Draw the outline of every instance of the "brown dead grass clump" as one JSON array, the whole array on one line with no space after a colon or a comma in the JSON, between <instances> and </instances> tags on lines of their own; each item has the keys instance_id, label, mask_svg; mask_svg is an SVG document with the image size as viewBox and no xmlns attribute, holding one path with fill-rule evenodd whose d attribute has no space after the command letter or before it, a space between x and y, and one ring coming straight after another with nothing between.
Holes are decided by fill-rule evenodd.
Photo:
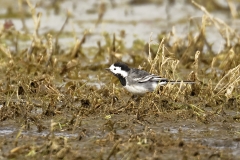
<instances>
[{"instance_id":1,"label":"brown dead grass clump","mask_svg":"<svg viewBox=\"0 0 240 160\"><path fill-rule=\"evenodd\" d=\"M58 41L68 21L71 17L70 13L66 13L66 19L60 31L43 35L38 34L41 20L41 13L36 13L36 8L27 0L35 26L35 30L31 35L19 32L7 21L4 30L0 31L0 37L3 42L6 38L10 40L10 44L0 44L0 73L1 77L0 84L0 127L5 128L9 125L16 130L12 135L7 135L8 139L0 136L0 158L17 159L126 159L179 159L179 155L183 159L204 159L209 158L232 159L233 155L224 150L219 149L221 145L214 147L190 139L191 133L182 130L181 126L176 126L180 122L192 122L191 126L200 126L198 136L203 139L208 138L213 134L207 125L224 123L225 127L221 128L226 136L235 138L230 142L234 143L239 141L239 131L238 126L240 118L238 114L240 110L240 79L239 36L234 30L221 20L211 15L204 7L193 1L194 5L203 11L202 23L199 29L197 38L193 37L192 32L188 34L188 39L177 39L174 44L170 45L169 41L174 32L168 36L162 35L159 43L154 42L151 36L147 45L140 43L130 50L125 48L122 41L111 37L107 32L105 36L106 46L98 42L98 48L92 51L98 53L91 59L87 58L83 45L90 33L85 32L80 40L76 38L74 44L68 52L59 46ZM133 97L118 85L118 81L102 70L113 62L121 60L129 51L128 57L133 60L132 66L142 68L152 73L176 80L189 80L197 82L192 85L185 84L173 85L167 85L141 97ZM206 39L205 30L210 21L226 41L226 47L218 55L214 54ZM20 52L18 47L20 38L27 39L32 43ZM100 7L99 19L96 24L100 23L106 11L104 3ZM139 50L139 45L147 51L147 55L136 54ZM209 52L203 53L203 46L208 46ZM207 133L202 134L202 124ZM183 41L188 41L187 46ZM91 48L87 52L92 52ZM184 69L184 73L179 72Z\"/></svg>"}]
</instances>

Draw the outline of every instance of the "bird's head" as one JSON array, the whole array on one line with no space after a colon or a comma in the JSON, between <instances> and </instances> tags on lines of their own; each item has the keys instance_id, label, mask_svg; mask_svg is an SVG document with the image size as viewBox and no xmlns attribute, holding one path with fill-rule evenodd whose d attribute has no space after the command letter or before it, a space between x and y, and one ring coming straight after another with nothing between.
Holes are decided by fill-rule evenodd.
<instances>
[{"instance_id":1,"label":"bird's head","mask_svg":"<svg viewBox=\"0 0 240 160\"><path fill-rule=\"evenodd\" d=\"M125 78L126 77L128 76L128 71L129 73L130 69L126 64L119 62L112 64L109 68L105 68L108 70L113 73L113 74L117 76L118 75L120 75Z\"/></svg>"}]
</instances>

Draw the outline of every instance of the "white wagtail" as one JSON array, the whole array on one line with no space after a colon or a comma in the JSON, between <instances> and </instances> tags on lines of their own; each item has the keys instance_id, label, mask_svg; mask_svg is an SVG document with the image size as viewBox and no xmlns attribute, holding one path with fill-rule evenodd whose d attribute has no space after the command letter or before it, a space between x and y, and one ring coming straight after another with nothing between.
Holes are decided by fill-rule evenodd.
<instances>
[{"instance_id":1,"label":"white wagtail","mask_svg":"<svg viewBox=\"0 0 240 160\"><path fill-rule=\"evenodd\" d=\"M183 82L184 83L188 83L192 84L196 82L190 81L180 81L168 80L167 78L163 78L159 76L152 74L149 73L143 70L138 69L134 68L129 68L126 64L119 62L113 64L108 68L105 69L108 70L114 74L119 80L125 89L134 94L143 94L147 92L151 92L155 90L158 85L162 86L167 84L168 83L174 84Z\"/></svg>"}]
</instances>

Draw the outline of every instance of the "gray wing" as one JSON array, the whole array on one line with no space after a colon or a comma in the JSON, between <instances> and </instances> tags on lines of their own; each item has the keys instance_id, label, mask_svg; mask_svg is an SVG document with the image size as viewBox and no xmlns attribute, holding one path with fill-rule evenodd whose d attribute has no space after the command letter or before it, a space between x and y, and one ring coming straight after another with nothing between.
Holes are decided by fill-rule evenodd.
<instances>
[{"instance_id":1,"label":"gray wing","mask_svg":"<svg viewBox=\"0 0 240 160\"><path fill-rule=\"evenodd\" d=\"M143 83L151 81L152 82L168 82L168 79L167 78L163 78L159 76L153 74L149 74L149 73L143 70L136 69L132 69L131 76L132 74L132 79L135 81L140 82L138 83Z\"/></svg>"}]
</instances>

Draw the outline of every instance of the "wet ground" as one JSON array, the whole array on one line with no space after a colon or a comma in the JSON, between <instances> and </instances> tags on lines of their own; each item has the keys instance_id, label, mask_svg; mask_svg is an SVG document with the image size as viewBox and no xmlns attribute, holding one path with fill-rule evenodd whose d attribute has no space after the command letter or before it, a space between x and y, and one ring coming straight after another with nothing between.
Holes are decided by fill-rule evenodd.
<instances>
[{"instance_id":1,"label":"wet ground","mask_svg":"<svg viewBox=\"0 0 240 160\"><path fill-rule=\"evenodd\" d=\"M0 155L0 159L240 159L240 94L239 17L239 1L198 1L194 2L186 1L133 1L79 1L75 0L47 1L10 1L0 1ZM122 61L133 67L140 67L155 74L161 75L170 79L187 80L196 81L195 85L168 85L143 96L134 96L123 89L117 79L103 69L117 61Z\"/></svg>"}]
</instances>

